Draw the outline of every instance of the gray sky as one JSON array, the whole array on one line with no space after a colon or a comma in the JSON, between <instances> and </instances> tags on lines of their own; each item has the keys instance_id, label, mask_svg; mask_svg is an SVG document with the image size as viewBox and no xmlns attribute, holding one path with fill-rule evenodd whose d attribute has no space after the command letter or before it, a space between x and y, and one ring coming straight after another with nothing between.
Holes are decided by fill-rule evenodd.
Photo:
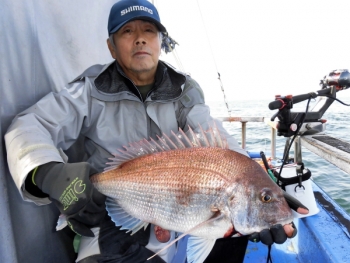
<instances>
[{"instance_id":1,"label":"gray sky","mask_svg":"<svg viewBox=\"0 0 350 263\"><path fill-rule=\"evenodd\" d=\"M155 0L154 4L158 7L162 22L166 27L170 35L181 45L177 47L177 52L186 72L190 73L204 89L207 101L216 100L222 100L222 94L217 76L217 68L220 73L228 100L251 99L274 99L275 94L285 95L290 94L296 95L320 89L319 82L324 76L334 69L343 68L350 69L350 1L342 0L327 1L323 0L299 0L293 1L271 0L264 1L260 0L231 1L217 0L179 0L175 1L161 0ZM178 67L172 55L162 55L161 59L165 60ZM338 96L350 96L350 90L341 92Z\"/></svg>"}]
</instances>

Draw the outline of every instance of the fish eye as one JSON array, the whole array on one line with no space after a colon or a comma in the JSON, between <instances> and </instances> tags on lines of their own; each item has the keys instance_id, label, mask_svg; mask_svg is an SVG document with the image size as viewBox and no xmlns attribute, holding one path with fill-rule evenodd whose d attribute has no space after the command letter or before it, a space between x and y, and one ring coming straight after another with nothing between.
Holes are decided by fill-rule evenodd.
<instances>
[{"instance_id":1,"label":"fish eye","mask_svg":"<svg viewBox=\"0 0 350 263\"><path fill-rule=\"evenodd\" d=\"M267 203L271 202L272 201L272 197L270 195L266 194L267 195L262 195L262 199L261 197L262 202Z\"/></svg>"}]
</instances>

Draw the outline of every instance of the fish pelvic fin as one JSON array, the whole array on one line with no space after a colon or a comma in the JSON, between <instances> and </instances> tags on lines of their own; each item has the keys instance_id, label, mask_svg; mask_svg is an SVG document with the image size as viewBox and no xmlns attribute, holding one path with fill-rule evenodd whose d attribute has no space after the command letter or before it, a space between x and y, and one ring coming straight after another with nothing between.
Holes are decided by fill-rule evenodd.
<instances>
[{"instance_id":1,"label":"fish pelvic fin","mask_svg":"<svg viewBox=\"0 0 350 263\"><path fill-rule=\"evenodd\" d=\"M204 261L210 253L214 245L216 240L214 239L206 239L201 237L191 236L188 239L187 247L186 251L187 257L187 262L190 263L199 263L204 262Z\"/></svg>"},{"instance_id":2,"label":"fish pelvic fin","mask_svg":"<svg viewBox=\"0 0 350 263\"><path fill-rule=\"evenodd\" d=\"M207 239L199 237L190 236L188 241L187 248L187 254L188 262L195 263L203 262L204 260L209 254L211 250L215 243L215 239ZM188 235L199 228L207 224L211 223L224 217L224 215L217 211L211 218L199 224L185 232L164 247L152 256L146 260L149 260L168 248L176 242L187 235ZM189 255L192 258L189 261ZM201 261L202 257L204 259Z\"/></svg>"},{"instance_id":3,"label":"fish pelvic fin","mask_svg":"<svg viewBox=\"0 0 350 263\"><path fill-rule=\"evenodd\" d=\"M226 149L228 149L228 144L226 138L220 132L214 120L207 130L204 130L200 124L194 130L189 126L185 133L180 127L177 133L172 131L170 134L164 134L161 136L157 136L157 139L150 138L150 140L144 139L140 141L131 143L127 146L123 146L124 149L117 149L118 152L113 154L115 157L109 158L110 162L108 162L105 171L113 170L118 167L122 163L144 155L171 150L198 147L216 147Z\"/></svg>"},{"instance_id":4,"label":"fish pelvic fin","mask_svg":"<svg viewBox=\"0 0 350 263\"><path fill-rule=\"evenodd\" d=\"M138 231L143 228L146 229L149 223L136 218L130 215L119 205L115 199L108 197L107 196L106 203L106 209L113 222L117 225L115 226L121 226L120 230L127 230L127 233L131 231L131 235L135 234Z\"/></svg>"}]
</instances>

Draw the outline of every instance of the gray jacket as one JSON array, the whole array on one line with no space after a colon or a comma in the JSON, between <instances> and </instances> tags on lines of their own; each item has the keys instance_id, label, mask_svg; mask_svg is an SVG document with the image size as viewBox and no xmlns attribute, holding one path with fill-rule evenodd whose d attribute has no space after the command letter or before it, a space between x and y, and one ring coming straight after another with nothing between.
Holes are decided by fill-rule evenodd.
<instances>
[{"instance_id":1,"label":"gray jacket","mask_svg":"<svg viewBox=\"0 0 350 263\"><path fill-rule=\"evenodd\" d=\"M50 202L47 198L37 198L28 193L24 188L24 181L28 173L36 167L48 162L67 162L68 158L64 151L69 149L78 138L83 137L84 150L75 154L81 155L79 159L90 162L97 170L102 171L112 153L128 143L155 136L163 133L168 134L172 131L177 131L179 127L186 131L190 125L195 131L199 123L205 130L213 121L208 106L205 105L203 93L197 82L163 62L160 61L157 69L154 88L144 102L136 87L125 75L117 63L112 63L105 65L95 65L89 68L58 93L50 93L31 107L16 116L8 130L5 138L9 168L17 187L20 191L24 200L32 201L38 204L46 204ZM228 135L220 122L216 121L218 128L227 137L230 149L246 154L232 137Z\"/></svg>"}]
</instances>

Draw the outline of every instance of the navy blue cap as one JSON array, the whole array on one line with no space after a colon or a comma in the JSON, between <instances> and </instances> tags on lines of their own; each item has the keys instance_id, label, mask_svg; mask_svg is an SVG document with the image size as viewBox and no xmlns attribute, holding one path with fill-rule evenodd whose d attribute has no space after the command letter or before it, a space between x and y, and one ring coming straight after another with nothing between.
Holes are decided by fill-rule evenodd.
<instances>
[{"instance_id":1,"label":"navy blue cap","mask_svg":"<svg viewBox=\"0 0 350 263\"><path fill-rule=\"evenodd\" d=\"M146 20L154 23L157 27L160 32L166 32L166 28L161 24L159 15L157 10L153 4L146 0L120 0L112 6L109 17L108 22L108 31L109 35L110 35L116 32L124 25L128 22L135 20Z\"/></svg>"}]
</instances>

